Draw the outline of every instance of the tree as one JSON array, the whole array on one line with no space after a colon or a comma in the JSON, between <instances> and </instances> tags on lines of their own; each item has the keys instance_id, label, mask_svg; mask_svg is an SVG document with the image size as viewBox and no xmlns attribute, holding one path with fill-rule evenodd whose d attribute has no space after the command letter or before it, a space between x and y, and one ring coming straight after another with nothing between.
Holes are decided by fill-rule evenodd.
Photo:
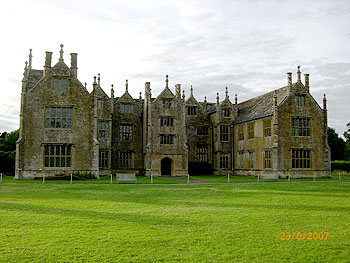
<instances>
[{"instance_id":1,"label":"tree","mask_svg":"<svg viewBox=\"0 0 350 263\"><path fill-rule=\"evenodd\" d=\"M15 166L16 146L16 142L18 138L19 134L18 130L9 133L5 132L3 132L0 136L0 172L5 173L9 173L13 174L15 170Z\"/></svg>"},{"instance_id":2,"label":"tree","mask_svg":"<svg viewBox=\"0 0 350 263\"><path fill-rule=\"evenodd\" d=\"M347 125L348 129L345 133L344 131L344 136L346 139L346 143L344 151L344 160L350 161L350 121Z\"/></svg>"},{"instance_id":3,"label":"tree","mask_svg":"<svg viewBox=\"0 0 350 263\"><path fill-rule=\"evenodd\" d=\"M332 161L337 160L343 160L344 158L345 141L341 138L339 136L333 128L328 127L328 143L331 149L331 159Z\"/></svg>"}]
</instances>

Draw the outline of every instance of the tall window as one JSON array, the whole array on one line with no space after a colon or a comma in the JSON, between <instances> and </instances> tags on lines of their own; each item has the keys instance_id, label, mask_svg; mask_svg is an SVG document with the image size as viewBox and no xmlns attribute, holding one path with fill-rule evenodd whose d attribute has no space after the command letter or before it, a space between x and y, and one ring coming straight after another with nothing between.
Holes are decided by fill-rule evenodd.
<instances>
[{"instance_id":1,"label":"tall window","mask_svg":"<svg viewBox=\"0 0 350 263\"><path fill-rule=\"evenodd\" d=\"M305 96L303 95L297 95L295 96L296 106L305 106Z\"/></svg>"},{"instance_id":2,"label":"tall window","mask_svg":"<svg viewBox=\"0 0 350 263\"><path fill-rule=\"evenodd\" d=\"M293 117L291 121L292 131L292 136L310 136L310 118L298 117L294 118Z\"/></svg>"},{"instance_id":3,"label":"tall window","mask_svg":"<svg viewBox=\"0 0 350 263\"><path fill-rule=\"evenodd\" d=\"M239 140L244 140L244 124L240 124L238 130L239 128L238 134L239 132Z\"/></svg>"},{"instance_id":4,"label":"tall window","mask_svg":"<svg viewBox=\"0 0 350 263\"><path fill-rule=\"evenodd\" d=\"M51 84L54 90L56 90L65 91L66 89L66 80L62 79L52 79L52 80Z\"/></svg>"},{"instance_id":5,"label":"tall window","mask_svg":"<svg viewBox=\"0 0 350 263\"><path fill-rule=\"evenodd\" d=\"M254 122L250 122L249 124L248 122L248 139L254 138Z\"/></svg>"},{"instance_id":6,"label":"tall window","mask_svg":"<svg viewBox=\"0 0 350 263\"><path fill-rule=\"evenodd\" d=\"M123 104L122 103L121 108L122 113L131 113L131 104Z\"/></svg>"},{"instance_id":7,"label":"tall window","mask_svg":"<svg viewBox=\"0 0 350 263\"><path fill-rule=\"evenodd\" d=\"M271 163L271 149L267 149L265 150L264 151L264 168L267 169L272 168Z\"/></svg>"},{"instance_id":8,"label":"tall window","mask_svg":"<svg viewBox=\"0 0 350 263\"><path fill-rule=\"evenodd\" d=\"M100 109L102 108L102 100L101 99L97 99L97 108Z\"/></svg>"},{"instance_id":9,"label":"tall window","mask_svg":"<svg viewBox=\"0 0 350 263\"><path fill-rule=\"evenodd\" d=\"M249 168L252 169L254 168L255 154L255 152L253 151L248 151L249 159Z\"/></svg>"},{"instance_id":10,"label":"tall window","mask_svg":"<svg viewBox=\"0 0 350 263\"><path fill-rule=\"evenodd\" d=\"M131 141L132 139L132 126L130 125L121 125L120 128L120 140L123 141Z\"/></svg>"},{"instance_id":11,"label":"tall window","mask_svg":"<svg viewBox=\"0 0 350 263\"><path fill-rule=\"evenodd\" d=\"M161 134L160 137L160 144L173 144L174 142L174 135L169 135Z\"/></svg>"},{"instance_id":12,"label":"tall window","mask_svg":"<svg viewBox=\"0 0 350 263\"><path fill-rule=\"evenodd\" d=\"M220 141L223 142L228 142L229 140L229 126L220 126Z\"/></svg>"},{"instance_id":13,"label":"tall window","mask_svg":"<svg viewBox=\"0 0 350 263\"><path fill-rule=\"evenodd\" d=\"M240 169L244 168L244 151L239 151L238 154L238 168L242 168Z\"/></svg>"},{"instance_id":14,"label":"tall window","mask_svg":"<svg viewBox=\"0 0 350 263\"><path fill-rule=\"evenodd\" d=\"M271 135L271 119L266 119L263 121L264 129L264 137L272 136Z\"/></svg>"},{"instance_id":15,"label":"tall window","mask_svg":"<svg viewBox=\"0 0 350 263\"><path fill-rule=\"evenodd\" d=\"M45 128L72 128L72 108L64 107L49 107L45 109L46 113L45 118Z\"/></svg>"},{"instance_id":16,"label":"tall window","mask_svg":"<svg viewBox=\"0 0 350 263\"><path fill-rule=\"evenodd\" d=\"M160 126L173 126L174 117L170 117L166 116L168 117L161 117L160 120Z\"/></svg>"},{"instance_id":17,"label":"tall window","mask_svg":"<svg viewBox=\"0 0 350 263\"><path fill-rule=\"evenodd\" d=\"M196 112L196 108L198 107L194 106L189 106L187 107L188 113L188 115L196 115L197 113Z\"/></svg>"},{"instance_id":18,"label":"tall window","mask_svg":"<svg viewBox=\"0 0 350 263\"><path fill-rule=\"evenodd\" d=\"M223 112L224 117L230 117L231 109L229 108L225 108L224 107Z\"/></svg>"},{"instance_id":19,"label":"tall window","mask_svg":"<svg viewBox=\"0 0 350 263\"><path fill-rule=\"evenodd\" d=\"M163 102L163 108L165 108L170 109L172 104L172 100L170 99L163 99L162 104Z\"/></svg>"},{"instance_id":20,"label":"tall window","mask_svg":"<svg viewBox=\"0 0 350 263\"><path fill-rule=\"evenodd\" d=\"M128 151L129 152L120 152L119 156L120 162L120 168L132 168L132 152Z\"/></svg>"},{"instance_id":21,"label":"tall window","mask_svg":"<svg viewBox=\"0 0 350 263\"><path fill-rule=\"evenodd\" d=\"M47 167L71 167L71 145L67 144L58 145L52 144L47 144L45 145L44 146L44 166Z\"/></svg>"},{"instance_id":22,"label":"tall window","mask_svg":"<svg viewBox=\"0 0 350 263\"><path fill-rule=\"evenodd\" d=\"M99 127L98 134L99 138L108 138L109 136L109 122L107 121L99 121Z\"/></svg>"},{"instance_id":23,"label":"tall window","mask_svg":"<svg viewBox=\"0 0 350 263\"><path fill-rule=\"evenodd\" d=\"M207 162L208 160L208 145L197 145L197 161L202 162Z\"/></svg>"},{"instance_id":24,"label":"tall window","mask_svg":"<svg viewBox=\"0 0 350 263\"><path fill-rule=\"evenodd\" d=\"M227 153L220 153L220 168L227 169L229 168L229 154Z\"/></svg>"},{"instance_id":25,"label":"tall window","mask_svg":"<svg viewBox=\"0 0 350 263\"><path fill-rule=\"evenodd\" d=\"M197 135L208 135L208 133L209 127L207 126L198 126L197 129Z\"/></svg>"},{"instance_id":26,"label":"tall window","mask_svg":"<svg viewBox=\"0 0 350 263\"><path fill-rule=\"evenodd\" d=\"M311 168L311 150L305 149L292 149L292 168Z\"/></svg>"},{"instance_id":27,"label":"tall window","mask_svg":"<svg viewBox=\"0 0 350 263\"><path fill-rule=\"evenodd\" d=\"M99 167L102 168L108 168L108 157L109 151L101 150L99 152Z\"/></svg>"}]
</instances>

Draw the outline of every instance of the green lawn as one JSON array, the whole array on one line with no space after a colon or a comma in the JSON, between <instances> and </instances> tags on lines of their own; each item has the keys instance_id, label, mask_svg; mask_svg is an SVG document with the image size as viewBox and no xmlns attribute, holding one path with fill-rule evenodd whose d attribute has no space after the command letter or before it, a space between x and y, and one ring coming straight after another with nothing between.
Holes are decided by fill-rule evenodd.
<instances>
[{"instance_id":1,"label":"green lawn","mask_svg":"<svg viewBox=\"0 0 350 263\"><path fill-rule=\"evenodd\" d=\"M99 185L59 183L35 184L0 184L0 262L83 262L251 262L350 262L350 182L303 182L250 184L152 185ZM329 232L328 240L280 240L280 232Z\"/></svg>"}]
</instances>

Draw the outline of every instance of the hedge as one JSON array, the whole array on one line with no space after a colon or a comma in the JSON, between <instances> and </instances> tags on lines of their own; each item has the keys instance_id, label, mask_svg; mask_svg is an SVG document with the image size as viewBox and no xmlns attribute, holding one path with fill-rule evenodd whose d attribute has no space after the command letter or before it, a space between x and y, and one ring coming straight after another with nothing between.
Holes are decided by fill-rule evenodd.
<instances>
[{"instance_id":1,"label":"hedge","mask_svg":"<svg viewBox=\"0 0 350 263\"><path fill-rule=\"evenodd\" d=\"M207 162L189 162L188 165L188 169L189 175L212 175L213 173L213 168L211 164Z\"/></svg>"},{"instance_id":2,"label":"hedge","mask_svg":"<svg viewBox=\"0 0 350 263\"><path fill-rule=\"evenodd\" d=\"M332 171L337 170L345 171L350 172L350 161L332 161L331 164L331 169Z\"/></svg>"}]
</instances>

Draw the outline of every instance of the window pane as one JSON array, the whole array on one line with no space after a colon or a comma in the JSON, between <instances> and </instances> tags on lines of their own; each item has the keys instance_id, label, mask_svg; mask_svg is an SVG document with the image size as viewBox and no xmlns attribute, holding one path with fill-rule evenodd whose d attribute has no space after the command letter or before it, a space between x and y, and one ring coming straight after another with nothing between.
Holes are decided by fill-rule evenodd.
<instances>
[{"instance_id":1,"label":"window pane","mask_svg":"<svg viewBox=\"0 0 350 263\"><path fill-rule=\"evenodd\" d=\"M45 162L44 160L45 164L44 163L45 167L49 167L49 157L46 157L44 158Z\"/></svg>"}]
</instances>

